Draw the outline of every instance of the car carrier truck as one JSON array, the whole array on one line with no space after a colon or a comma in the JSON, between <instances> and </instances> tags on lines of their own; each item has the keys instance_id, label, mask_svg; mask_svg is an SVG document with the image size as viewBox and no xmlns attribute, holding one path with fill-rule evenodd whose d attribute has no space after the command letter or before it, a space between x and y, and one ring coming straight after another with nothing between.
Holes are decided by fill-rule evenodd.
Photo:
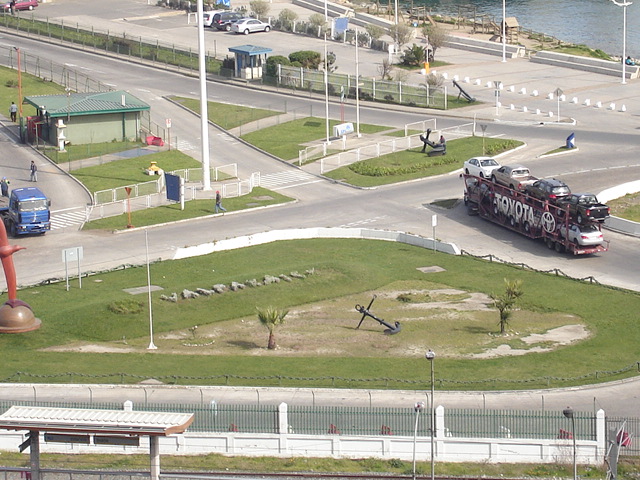
<instances>
[{"instance_id":1,"label":"car carrier truck","mask_svg":"<svg viewBox=\"0 0 640 480\"><path fill-rule=\"evenodd\" d=\"M465 187L464 196L464 202L470 215L478 215L482 218L502 226L527 237L544 241L549 248L561 252L567 252L577 255L590 254L607 251L609 243L603 239L599 223L595 222L589 228L597 230L598 236L595 245L593 238L588 239L586 233L584 239L572 233L577 228L569 213L568 209L564 209L545 201L539 200L521 192L493 182L489 179L463 174Z\"/></svg>"},{"instance_id":2,"label":"car carrier truck","mask_svg":"<svg viewBox=\"0 0 640 480\"><path fill-rule=\"evenodd\" d=\"M50 201L38 187L28 187L26 188L18 188L12 190L9 197L1 197L0 202L0 215L9 235L13 236L29 234L43 234L51 229L50 214Z\"/></svg>"}]
</instances>

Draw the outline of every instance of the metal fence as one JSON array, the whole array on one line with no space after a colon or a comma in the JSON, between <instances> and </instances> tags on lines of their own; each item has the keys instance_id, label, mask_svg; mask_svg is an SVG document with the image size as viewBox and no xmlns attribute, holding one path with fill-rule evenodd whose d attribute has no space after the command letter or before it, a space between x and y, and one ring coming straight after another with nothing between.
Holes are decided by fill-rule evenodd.
<instances>
[{"instance_id":1,"label":"metal fence","mask_svg":"<svg viewBox=\"0 0 640 480\"><path fill-rule=\"evenodd\" d=\"M447 109L447 86L435 87L425 83L420 86L412 85L398 81L377 80L373 78L360 76L357 80L358 84L358 93L360 100L384 102L403 105L441 109ZM277 86L320 93L325 93L325 82L329 96L341 96L342 91L347 98L355 99L356 93L356 76L351 74L327 73L325 78L325 71L311 70L299 67L279 65L277 75L274 79Z\"/></svg>"}]
</instances>

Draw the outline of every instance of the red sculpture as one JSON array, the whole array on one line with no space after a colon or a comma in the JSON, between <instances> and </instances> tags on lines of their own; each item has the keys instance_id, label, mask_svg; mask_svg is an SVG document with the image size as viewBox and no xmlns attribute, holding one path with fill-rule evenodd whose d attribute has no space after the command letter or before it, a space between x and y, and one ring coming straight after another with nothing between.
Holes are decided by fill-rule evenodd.
<instances>
[{"instance_id":1,"label":"red sculpture","mask_svg":"<svg viewBox=\"0 0 640 480\"><path fill-rule=\"evenodd\" d=\"M8 300L0 309L0 333L20 333L38 329L41 325L41 321L35 317L31 308L27 303L17 299L17 283L15 267L13 261L12 254L18 251L26 248L9 244L8 237L4 222L0 221L0 255L5 275L8 294Z\"/></svg>"}]
</instances>

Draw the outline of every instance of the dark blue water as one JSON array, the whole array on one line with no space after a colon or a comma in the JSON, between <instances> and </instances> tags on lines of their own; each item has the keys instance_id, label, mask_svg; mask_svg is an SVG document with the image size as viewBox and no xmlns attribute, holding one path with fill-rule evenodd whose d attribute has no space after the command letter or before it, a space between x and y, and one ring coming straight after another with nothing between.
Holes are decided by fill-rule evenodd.
<instances>
[{"instance_id":1,"label":"dark blue water","mask_svg":"<svg viewBox=\"0 0 640 480\"><path fill-rule=\"evenodd\" d=\"M599 48L610 55L622 56L623 24L623 7L617 6L610 0L506 0L506 17L515 17L522 27L553 36L567 42L586 45L593 48ZM498 23L502 19L502 0L413 0L413 6L426 5L434 13L457 15L459 7L471 5L476 7L478 15L485 14L493 16ZM633 4L627 7L627 55L640 59L640 0L636 0ZM468 13L464 16L472 16Z\"/></svg>"}]
</instances>

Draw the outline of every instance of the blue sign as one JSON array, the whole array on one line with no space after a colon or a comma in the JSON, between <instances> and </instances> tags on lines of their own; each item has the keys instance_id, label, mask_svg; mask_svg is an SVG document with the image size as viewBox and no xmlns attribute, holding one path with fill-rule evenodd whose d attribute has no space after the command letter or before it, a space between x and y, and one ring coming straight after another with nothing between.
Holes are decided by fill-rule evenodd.
<instances>
[{"instance_id":1,"label":"blue sign","mask_svg":"<svg viewBox=\"0 0 640 480\"><path fill-rule=\"evenodd\" d=\"M347 30L349 22L349 18L347 17L339 17L334 20L334 30L336 34L340 34L345 32Z\"/></svg>"},{"instance_id":2,"label":"blue sign","mask_svg":"<svg viewBox=\"0 0 640 480\"><path fill-rule=\"evenodd\" d=\"M569 149L575 148L575 133L572 133L567 137L566 142L566 148Z\"/></svg>"},{"instance_id":3,"label":"blue sign","mask_svg":"<svg viewBox=\"0 0 640 480\"><path fill-rule=\"evenodd\" d=\"M167 173L165 173L165 180L167 196L167 199L179 202L180 200L180 176Z\"/></svg>"}]
</instances>

